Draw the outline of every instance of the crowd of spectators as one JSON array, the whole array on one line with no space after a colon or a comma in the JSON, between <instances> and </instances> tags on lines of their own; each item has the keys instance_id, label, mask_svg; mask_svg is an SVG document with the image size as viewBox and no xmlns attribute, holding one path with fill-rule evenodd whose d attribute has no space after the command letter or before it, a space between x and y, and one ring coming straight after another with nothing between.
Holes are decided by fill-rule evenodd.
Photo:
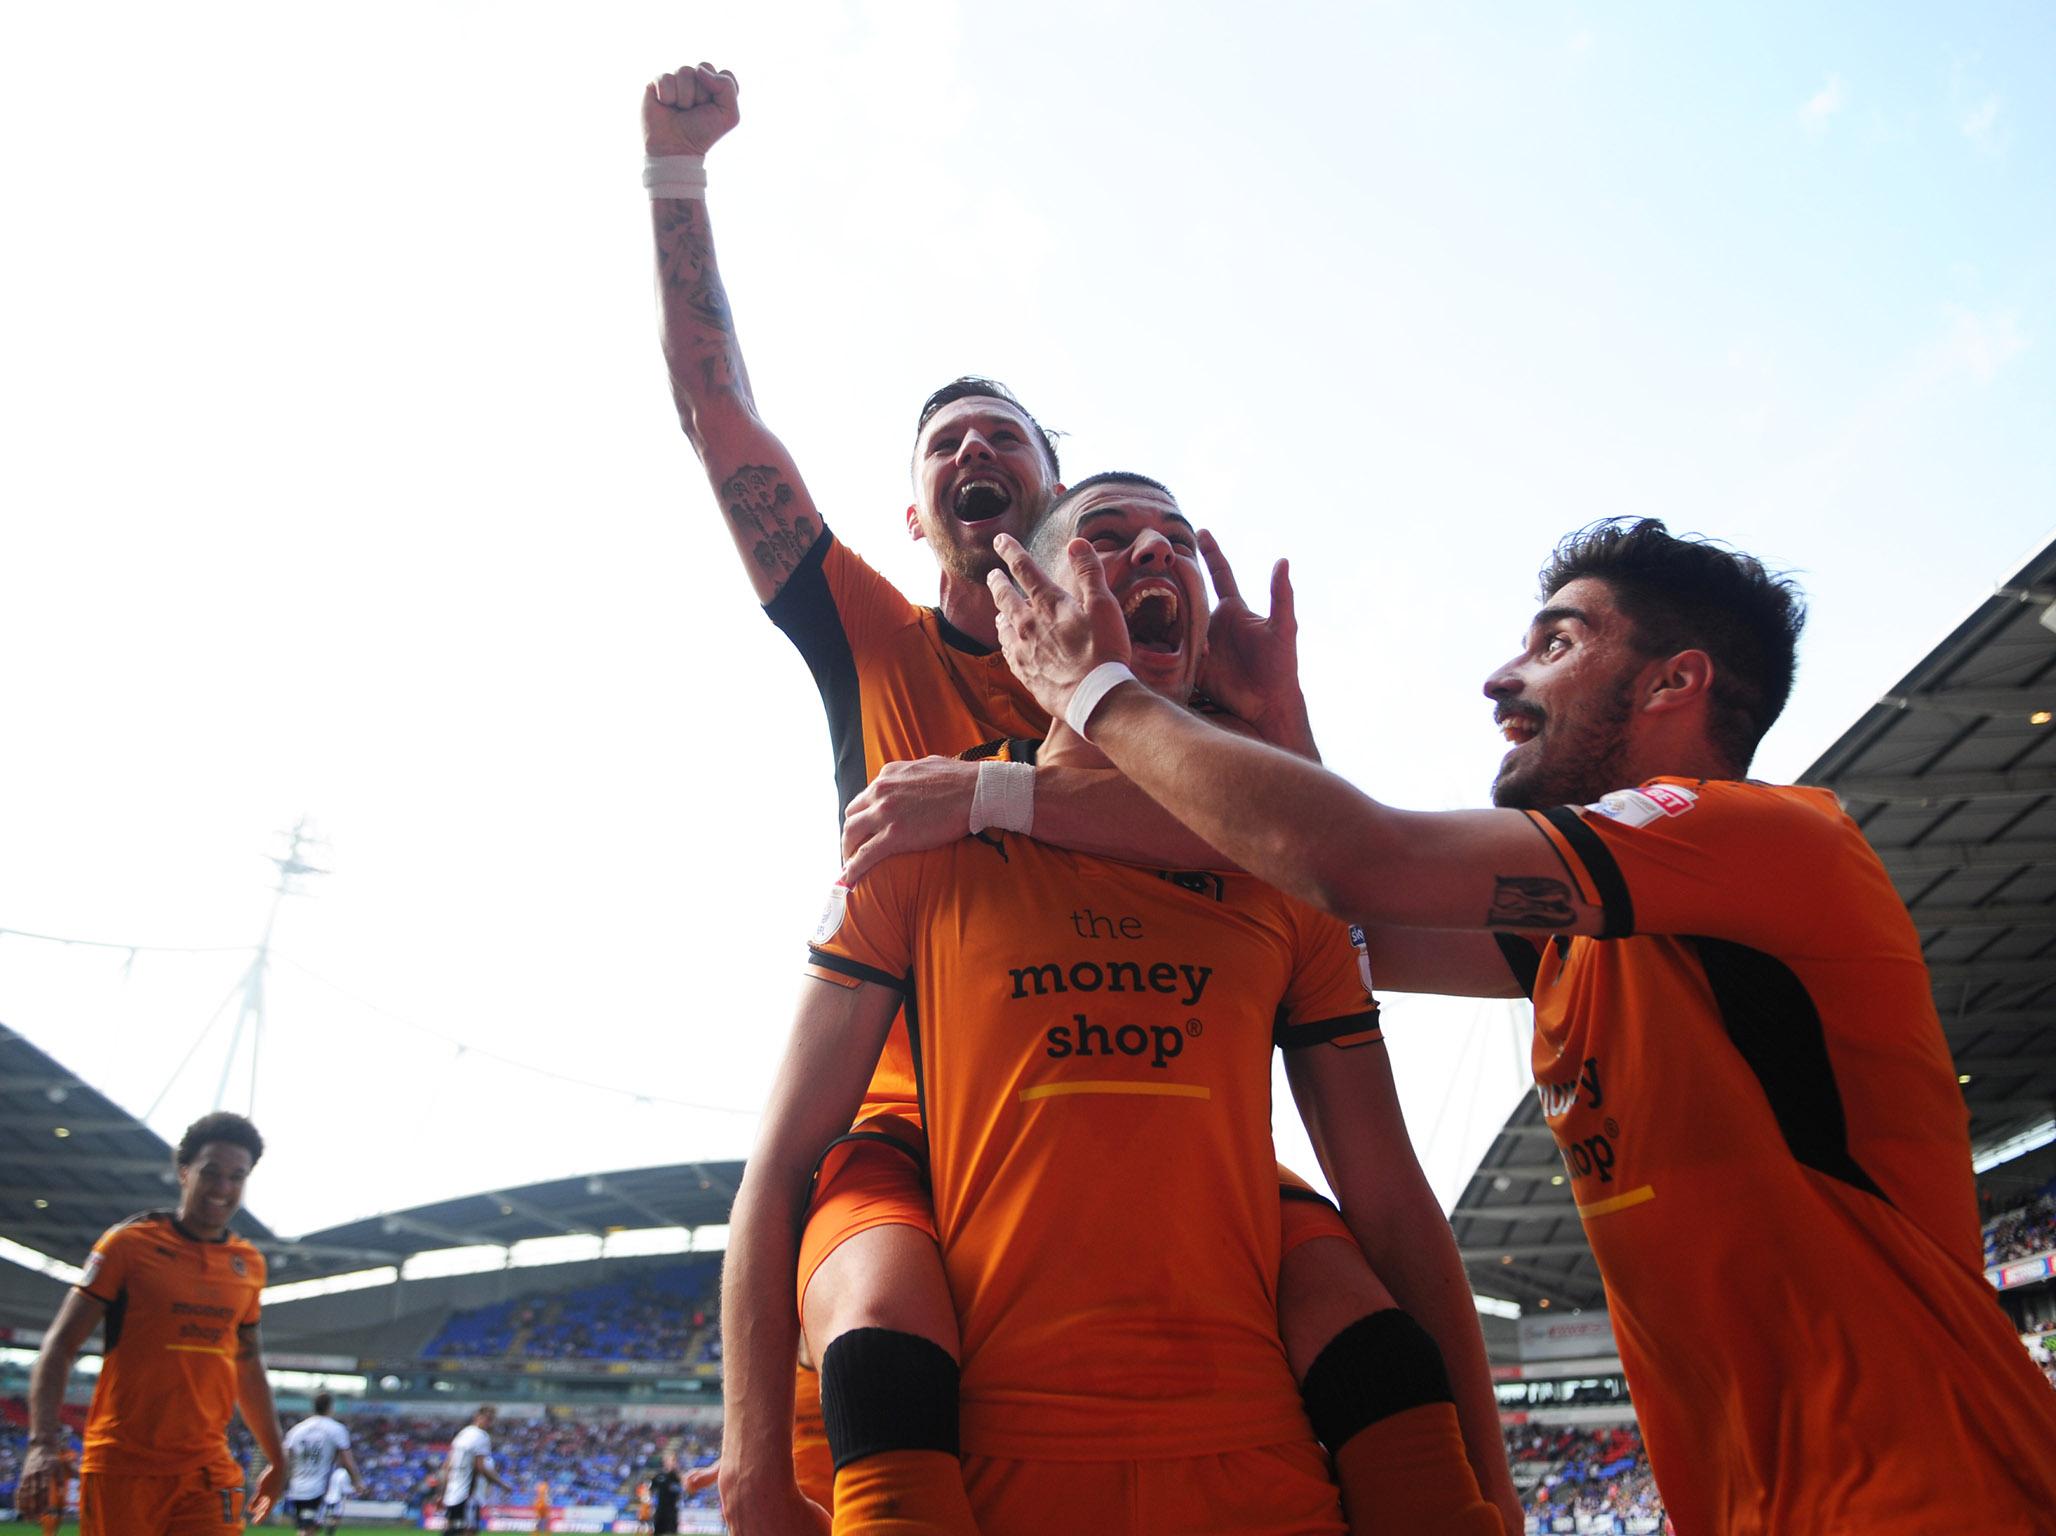
<instances>
[{"instance_id":1,"label":"crowd of spectators","mask_svg":"<svg viewBox=\"0 0 2056 1536\"><path fill-rule=\"evenodd\" d=\"M716 1295L719 1261L708 1259L643 1272L631 1279L553 1293L534 1293L515 1300L454 1313L422 1351L423 1358L510 1358L559 1360L719 1362L720 1356Z\"/></svg>"},{"instance_id":2,"label":"crowd of spectators","mask_svg":"<svg viewBox=\"0 0 2056 1536\"><path fill-rule=\"evenodd\" d=\"M2036 1195L2023 1205L1994 1217L1984 1224L1985 1263L1988 1267L2056 1249L2056 1201L2045 1191Z\"/></svg>"},{"instance_id":3,"label":"crowd of spectators","mask_svg":"<svg viewBox=\"0 0 2056 1536\"><path fill-rule=\"evenodd\" d=\"M1660 1528L1666 1517L1638 1430L1632 1426L1509 1426L1504 1434L1525 1511L1537 1517L1542 1530L1548 1530L1550 1517L1567 1515L1581 1519L1604 1517L1655 1521Z\"/></svg>"},{"instance_id":4,"label":"crowd of spectators","mask_svg":"<svg viewBox=\"0 0 2056 1536\"><path fill-rule=\"evenodd\" d=\"M633 1504L638 1486L659 1470L665 1451L675 1452L682 1470L713 1462L718 1452L718 1434L687 1423L544 1417L523 1420L502 1416L491 1428L494 1467L513 1484L513 1493L490 1495L488 1501L524 1506L532 1501L536 1484L547 1481L554 1505ZM397 1416L351 1413L345 1404L338 1415L352 1434L353 1451L369 1485L360 1496L378 1501L400 1501L418 1509L426 1501L440 1499L440 1480L451 1440L470 1418L463 1409L446 1416ZM244 1439L235 1446L245 1466L255 1471L254 1446ZM686 1508L714 1503L710 1490L686 1501Z\"/></svg>"}]
</instances>

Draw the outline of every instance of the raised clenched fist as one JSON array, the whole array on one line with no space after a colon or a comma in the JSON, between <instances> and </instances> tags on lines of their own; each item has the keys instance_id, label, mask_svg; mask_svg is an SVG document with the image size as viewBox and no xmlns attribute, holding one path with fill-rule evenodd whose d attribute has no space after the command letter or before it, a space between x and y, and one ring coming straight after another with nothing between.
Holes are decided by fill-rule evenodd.
<instances>
[{"instance_id":1,"label":"raised clenched fist","mask_svg":"<svg viewBox=\"0 0 2056 1536\"><path fill-rule=\"evenodd\" d=\"M657 77L646 89L642 106L646 153L653 156L703 154L739 122L738 85L734 75L703 62L695 68L685 68Z\"/></svg>"}]
</instances>

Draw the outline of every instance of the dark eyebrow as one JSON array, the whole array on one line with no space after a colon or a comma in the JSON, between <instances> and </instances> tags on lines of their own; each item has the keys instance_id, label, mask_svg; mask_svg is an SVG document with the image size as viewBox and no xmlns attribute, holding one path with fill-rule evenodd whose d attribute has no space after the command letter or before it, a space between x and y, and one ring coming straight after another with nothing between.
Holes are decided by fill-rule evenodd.
<instances>
[{"instance_id":1,"label":"dark eyebrow","mask_svg":"<svg viewBox=\"0 0 2056 1536\"><path fill-rule=\"evenodd\" d=\"M1544 608L1537 613L1531 622L1530 630L1567 619L1574 620L1587 627L1591 627L1591 620L1585 611L1573 606L1559 605Z\"/></svg>"},{"instance_id":2,"label":"dark eyebrow","mask_svg":"<svg viewBox=\"0 0 2056 1536\"><path fill-rule=\"evenodd\" d=\"M1135 509L1119 505L1095 509L1080 516L1074 528L1082 535L1084 526L1096 518L1132 515ZM1193 524L1181 513L1173 511L1164 515L1179 523L1189 532L1194 531Z\"/></svg>"}]
</instances>

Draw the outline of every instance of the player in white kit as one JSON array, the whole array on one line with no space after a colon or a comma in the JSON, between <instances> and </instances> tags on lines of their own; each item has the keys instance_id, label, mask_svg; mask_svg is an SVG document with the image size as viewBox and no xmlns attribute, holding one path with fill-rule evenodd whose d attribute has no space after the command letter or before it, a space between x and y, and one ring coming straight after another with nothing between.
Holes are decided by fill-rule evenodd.
<instances>
[{"instance_id":1,"label":"player in white kit","mask_svg":"<svg viewBox=\"0 0 2056 1536\"><path fill-rule=\"evenodd\" d=\"M513 1486L492 1466L489 1430L497 1411L488 1405L478 1408L471 1421L453 1438L445 1468L443 1498L446 1531L478 1531L481 1480L509 1492Z\"/></svg>"},{"instance_id":2,"label":"player in white kit","mask_svg":"<svg viewBox=\"0 0 2056 1536\"><path fill-rule=\"evenodd\" d=\"M352 1453L348 1430L332 1416L333 1395L324 1391L315 1396L313 1414L297 1423L284 1439L289 1478L284 1504L287 1514L301 1531L313 1531L322 1524L324 1507L335 1477L347 1474L354 1484L363 1481Z\"/></svg>"}]
</instances>

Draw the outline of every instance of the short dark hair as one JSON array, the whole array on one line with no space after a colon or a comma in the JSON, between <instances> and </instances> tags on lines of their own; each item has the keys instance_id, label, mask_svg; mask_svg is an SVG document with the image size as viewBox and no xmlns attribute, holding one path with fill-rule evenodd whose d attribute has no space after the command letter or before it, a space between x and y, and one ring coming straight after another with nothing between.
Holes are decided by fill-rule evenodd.
<instances>
[{"instance_id":1,"label":"short dark hair","mask_svg":"<svg viewBox=\"0 0 2056 1536\"><path fill-rule=\"evenodd\" d=\"M1176 496L1163 483L1140 473L1121 469L1095 473L1070 486L1052 504L1050 509L1031 537L1031 552L1045 567L1064 552L1071 536L1066 532L1059 541L1057 531L1064 526L1063 510L1083 494L1095 487L1112 484L1138 485L1156 490L1175 502Z\"/></svg>"},{"instance_id":2,"label":"short dark hair","mask_svg":"<svg viewBox=\"0 0 2056 1536\"><path fill-rule=\"evenodd\" d=\"M490 1404L481 1404L474 1411L472 1416L474 1420L481 1416L490 1417L497 1417L497 1408Z\"/></svg>"},{"instance_id":3,"label":"short dark hair","mask_svg":"<svg viewBox=\"0 0 2056 1536\"><path fill-rule=\"evenodd\" d=\"M327 1391L317 1392L313 1399L313 1412L318 1415L327 1415L331 1413L334 1402L333 1394Z\"/></svg>"},{"instance_id":4,"label":"short dark hair","mask_svg":"<svg viewBox=\"0 0 2056 1536\"><path fill-rule=\"evenodd\" d=\"M991 398L1000 400L1019 412L1034 429L1047 457L1053 479L1061 478L1061 471L1056 441L1058 434L1042 426L1010 389L998 381L984 376L964 375L934 391L925 401L918 415L916 433L917 439L933 416L947 405L966 398Z\"/></svg>"},{"instance_id":5,"label":"short dark hair","mask_svg":"<svg viewBox=\"0 0 2056 1536\"><path fill-rule=\"evenodd\" d=\"M176 1147L175 1158L177 1167L186 1168L196 1159L204 1145L218 1143L242 1147L250 1153L253 1166L263 1155L264 1141L252 1122L243 1116L224 1111L217 1111L203 1116L187 1127Z\"/></svg>"},{"instance_id":6,"label":"short dark hair","mask_svg":"<svg viewBox=\"0 0 2056 1536\"><path fill-rule=\"evenodd\" d=\"M1704 649L1715 665L1709 724L1713 744L1738 770L1746 768L1758 743L1786 706L1795 676L1797 642L1807 618L1804 594L1788 573L1773 572L1756 558L1699 535L1672 535L1661 520L1647 517L1603 519L1564 537L1538 575L1542 599L1587 576L1604 582L1630 624L1634 647L1652 659L1687 649Z\"/></svg>"}]
</instances>

